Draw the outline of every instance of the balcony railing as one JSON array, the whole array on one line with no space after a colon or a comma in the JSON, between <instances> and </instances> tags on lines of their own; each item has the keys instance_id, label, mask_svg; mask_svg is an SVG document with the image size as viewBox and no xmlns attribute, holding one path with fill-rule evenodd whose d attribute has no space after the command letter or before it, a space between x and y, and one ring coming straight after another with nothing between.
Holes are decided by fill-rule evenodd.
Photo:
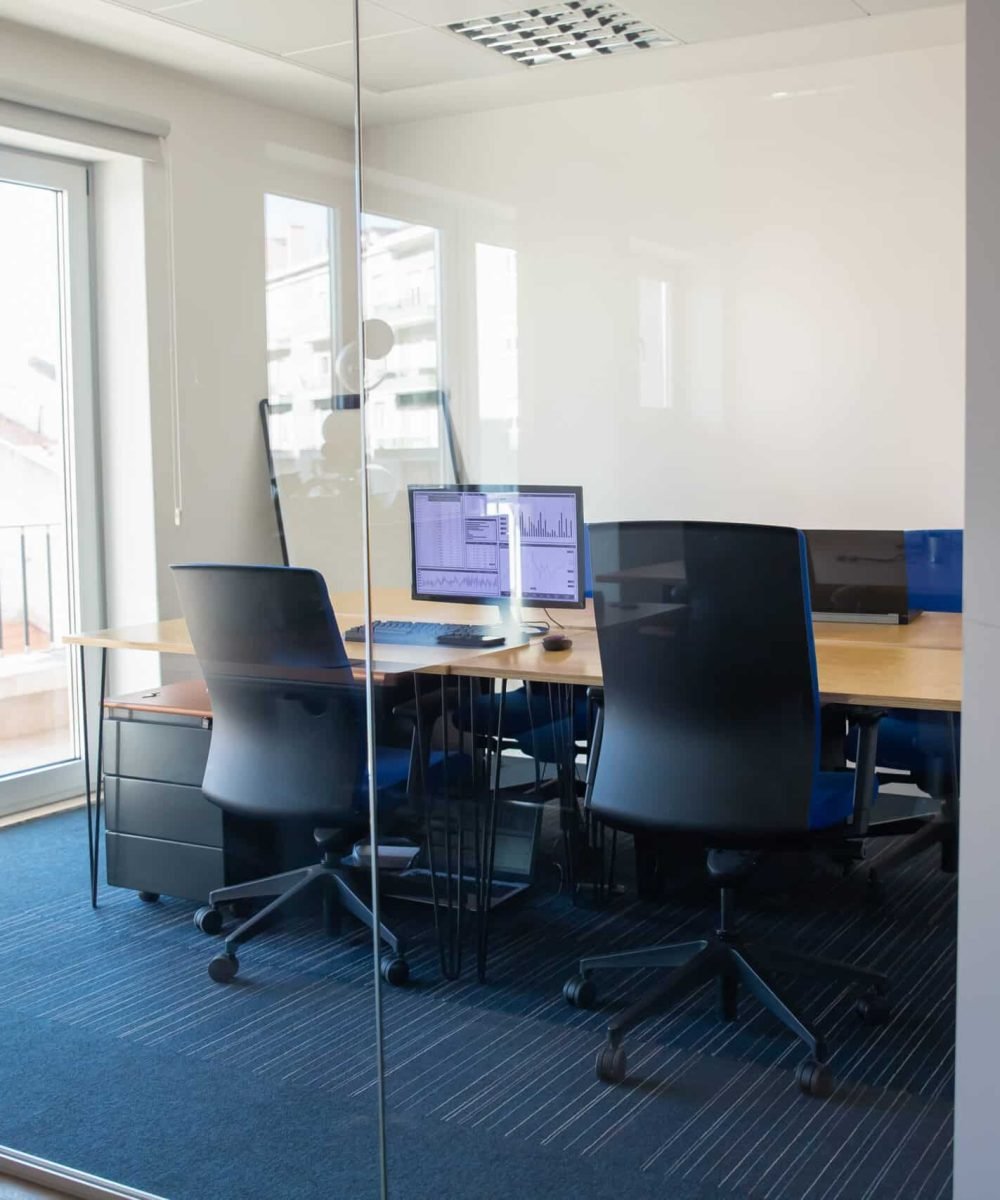
<instances>
[{"instance_id":1,"label":"balcony railing","mask_svg":"<svg viewBox=\"0 0 1000 1200\"><path fill-rule=\"evenodd\" d=\"M55 639L55 618L53 576L53 533L63 529L62 524L49 523L0 526L0 654L22 653L35 649L49 648ZM44 559L40 580L38 569L29 572L29 561L44 547Z\"/></svg>"}]
</instances>

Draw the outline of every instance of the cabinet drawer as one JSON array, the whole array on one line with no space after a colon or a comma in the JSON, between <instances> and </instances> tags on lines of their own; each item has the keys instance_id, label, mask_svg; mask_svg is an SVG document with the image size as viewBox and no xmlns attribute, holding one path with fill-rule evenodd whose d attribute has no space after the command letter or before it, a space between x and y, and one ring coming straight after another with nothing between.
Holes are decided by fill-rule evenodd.
<instances>
[{"instance_id":1,"label":"cabinet drawer","mask_svg":"<svg viewBox=\"0 0 1000 1200\"><path fill-rule=\"evenodd\" d=\"M202 903L206 902L211 891L225 885L223 850L172 841L108 832L106 838L107 880L110 885L138 891L153 892Z\"/></svg>"},{"instance_id":2,"label":"cabinet drawer","mask_svg":"<svg viewBox=\"0 0 1000 1200\"><path fill-rule=\"evenodd\" d=\"M204 776L212 730L200 726L162 723L146 721L106 719L104 725L104 769L107 774L200 787Z\"/></svg>"},{"instance_id":3,"label":"cabinet drawer","mask_svg":"<svg viewBox=\"0 0 1000 1200\"><path fill-rule=\"evenodd\" d=\"M105 776L106 824L109 832L169 840L222 849L223 844L223 822L221 810L204 798L200 788L163 782L115 776Z\"/></svg>"}]
</instances>

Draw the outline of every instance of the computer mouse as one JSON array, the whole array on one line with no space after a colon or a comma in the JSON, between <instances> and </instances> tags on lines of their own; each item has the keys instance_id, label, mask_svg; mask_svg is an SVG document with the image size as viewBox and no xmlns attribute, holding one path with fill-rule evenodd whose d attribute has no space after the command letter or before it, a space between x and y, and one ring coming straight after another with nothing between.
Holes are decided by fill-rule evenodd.
<instances>
[{"instance_id":1,"label":"computer mouse","mask_svg":"<svg viewBox=\"0 0 1000 1200\"><path fill-rule=\"evenodd\" d=\"M548 651L558 651L567 650L571 648L573 644L572 639L563 633L554 632L547 635L543 638L542 644L544 649Z\"/></svg>"}]
</instances>

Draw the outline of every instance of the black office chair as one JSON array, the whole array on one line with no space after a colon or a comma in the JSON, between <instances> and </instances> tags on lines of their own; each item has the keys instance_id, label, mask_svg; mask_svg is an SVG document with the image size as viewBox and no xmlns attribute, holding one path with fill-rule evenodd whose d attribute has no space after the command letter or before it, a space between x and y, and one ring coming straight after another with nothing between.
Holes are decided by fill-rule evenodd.
<instances>
[{"instance_id":1,"label":"black office chair","mask_svg":"<svg viewBox=\"0 0 1000 1200\"><path fill-rule=\"evenodd\" d=\"M221 905L254 898L277 897L227 936L224 951L209 962L209 975L217 982L229 982L239 970L235 949L280 907L314 884L323 888L325 913L332 926L339 907L372 929L375 916L339 862L345 848L369 830L365 689L352 673L322 576L314 570L288 567L187 564L172 567L191 637L212 702L213 730L203 785L204 796L227 812L255 819L308 819L315 823L314 838L323 858L318 864L213 891L195 917L198 927L214 934L222 929ZM376 776L380 805L404 801L415 753L411 748L378 748ZM392 984L406 983L409 973L401 940L382 924L378 933L390 950L381 963L382 975Z\"/></svg>"},{"instance_id":2,"label":"black office chair","mask_svg":"<svg viewBox=\"0 0 1000 1200\"><path fill-rule=\"evenodd\" d=\"M584 959L563 992L569 1003L588 1008L597 998L592 973L602 969L677 968L664 980L608 1024L608 1044L597 1056L597 1075L607 1082L621 1082L627 1070L622 1038L652 1010L714 978L719 980L722 1017L735 1020L741 984L807 1045L811 1056L798 1068L798 1083L808 1093L826 1096L833 1086L822 1036L780 994L771 972L790 971L864 985L859 1011L871 1023L888 1019L887 979L879 973L778 948L750 947L734 924L734 889L750 874L760 851L805 847L847 835L853 814L870 806L874 785L874 757L878 715L856 714L864 730L857 771L820 772L820 715L804 537L795 529L716 523L647 522L591 525L596 620L604 678L604 700L587 803L600 820L631 831L698 834L708 846L708 873L721 890L720 921L715 935L679 945L661 945ZM623 568L621 547L628 545L631 562ZM642 562L635 561L638 541L644 546Z\"/></svg>"},{"instance_id":3,"label":"black office chair","mask_svg":"<svg viewBox=\"0 0 1000 1200\"><path fill-rule=\"evenodd\" d=\"M942 870L952 874L958 870L958 823L961 721L959 714L891 710L880 725L877 766L908 773L901 780L912 782L940 803L939 813L916 824L907 819L872 823L868 831L869 837L908 835L879 855L869 872L869 886L873 898L881 898L885 873L938 845ZM905 540L910 609L932 612L962 612L963 530L936 529L906 531ZM901 777L885 776L884 783L899 781ZM848 751L853 754L853 743L849 740Z\"/></svg>"}]
</instances>

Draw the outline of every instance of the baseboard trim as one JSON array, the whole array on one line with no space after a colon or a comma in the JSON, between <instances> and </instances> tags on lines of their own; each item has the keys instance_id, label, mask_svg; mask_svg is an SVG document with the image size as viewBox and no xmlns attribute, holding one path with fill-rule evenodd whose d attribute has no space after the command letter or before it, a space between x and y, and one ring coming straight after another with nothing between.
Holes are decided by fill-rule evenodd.
<instances>
[{"instance_id":1,"label":"baseboard trim","mask_svg":"<svg viewBox=\"0 0 1000 1200\"><path fill-rule=\"evenodd\" d=\"M165 1200L150 1193L133 1189L110 1181L5 1147L0 1145L0 1173L55 1190L78 1200Z\"/></svg>"},{"instance_id":2,"label":"baseboard trim","mask_svg":"<svg viewBox=\"0 0 1000 1200\"><path fill-rule=\"evenodd\" d=\"M81 808L85 805L86 799L83 795L74 795L66 799L30 805L20 809L16 809L8 813L0 809L0 829L17 825L34 820Z\"/></svg>"}]
</instances>

